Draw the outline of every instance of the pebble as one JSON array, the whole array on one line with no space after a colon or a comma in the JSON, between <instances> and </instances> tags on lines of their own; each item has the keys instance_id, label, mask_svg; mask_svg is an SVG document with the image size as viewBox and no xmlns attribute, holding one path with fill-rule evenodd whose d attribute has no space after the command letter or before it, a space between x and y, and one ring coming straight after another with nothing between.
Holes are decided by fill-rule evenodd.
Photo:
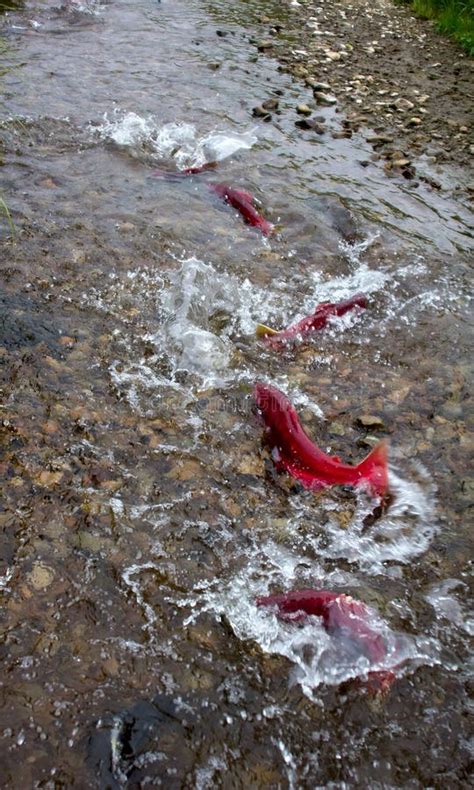
<instances>
[{"instance_id":1,"label":"pebble","mask_svg":"<svg viewBox=\"0 0 474 790\"><path fill-rule=\"evenodd\" d=\"M375 415L362 415L357 418L356 423L364 428L381 429L385 428L385 424L383 419Z\"/></svg>"},{"instance_id":2,"label":"pebble","mask_svg":"<svg viewBox=\"0 0 474 790\"><path fill-rule=\"evenodd\" d=\"M376 446L380 442L380 438L376 436L370 435L361 438L357 440L357 445L363 447L369 447L371 448Z\"/></svg>"},{"instance_id":3,"label":"pebble","mask_svg":"<svg viewBox=\"0 0 474 790\"><path fill-rule=\"evenodd\" d=\"M42 590L50 586L54 578L54 571L48 567L39 562L36 562L28 576L28 580L32 587L37 590Z\"/></svg>"},{"instance_id":4,"label":"pebble","mask_svg":"<svg viewBox=\"0 0 474 790\"><path fill-rule=\"evenodd\" d=\"M296 112L301 115L309 116L312 112L311 108L308 105L304 104L299 104L296 108Z\"/></svg>"},{"instance_id":5,"label":"pebble","mask_svg":"<svg viewBox=\"0 0 474 790\"><path fill-rule=\"evenodd\" d=\"M273 48L274 44L271 40L259 40L257 43L257 49L262 52L268 49Z\"/></svg>"},{"instance_id":6,"label":"pebble","mask_svg":"<svg viewBox=\"0 0 474 790\"><path fill-rule=\"evenodd\" d=\"M318 93L329 91L331 90L330 84L323 82L319 82L315 81L310 78L310 79L306 81L307 85L313 89L313 92Z\"/></svg>"},{"instance_id":7,"label":"pebble","mask_svg":"<svg viewBox=\"0 0 474 790\"><path fill-rule=\"evenodd\" d=\"M379 134L366 137L366 142L367 142L373 145L379 145L392 143L394 138L386 135Z\"/></svg>"},{"instance_id":8,"label":"pebble","mask_svg":"<svg viewBox=\"0 0 474 790\"><path fill-rule=\"evenodd\" d=\"M315 119L311 118L312 119L303 118L295 122L295 125L299 128L307 130L312 130L319 134L324 134L326 131L326 127Z\"/></svg>"},{"instance_id":9,"label":"pebble","mask_svg":"<svg viewBox=\"0 0 474 790\"><path fill-rule=\"evenodd\" d=\"M331 106L337 103L337 99L335 96L321 92L314 92L314 96L318 104L326 105L327 106Z\"/></svg>"},{"instance_id":10,"label":"pebble","mask_svg":"<svg viewBox=\"0 0 474 790\"><path fill-rule=\"evenodd\" d=\"M252 116L260 118L264 120L270 120L271 118L271 114L262 106L257 106L252 109Z\"/></svg>"},{"instance_id":11,"label":"pebble","mask_svg":"<svg viewBox=\"0 0 474 790\"><path fill-rule=\"evenodd\" d=\"M279 101L276 99L272 98L267 100L262 103L261 107L265 110L277 110L279 106Z\"/></svg>"},{"instance_id":12,"label":"pebble","mask_svg":"<svg viewBox=\"0 0 474 790\"><path fill-rule=\"evenodd\" d=\"M410 118L406 125L408 127L412 127L420 125L422 123L422 119L418 117L413 117L411 118Z\"/></svg>"},{"instance_id":13,"label":"pebble","mask_svg":"<svg viewBox=\"0 0 474 790\"><path fill-rule=\"evenodd\" d=\"M401 112L404 112L412 109L415 107L414 103L402 97L400 97L393 102L391 106L394 107Z\"/></svg>"}]
</instances>

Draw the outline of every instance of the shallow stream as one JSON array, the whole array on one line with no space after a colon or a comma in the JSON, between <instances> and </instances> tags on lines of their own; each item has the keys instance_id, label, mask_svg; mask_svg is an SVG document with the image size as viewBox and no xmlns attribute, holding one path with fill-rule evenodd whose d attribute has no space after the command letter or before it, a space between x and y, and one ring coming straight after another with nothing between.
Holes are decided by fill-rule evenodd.
<instances>
[{"instance_id":1,"label":"shallow stream","mask_svg":"<svg viewBox=\"0 0 474 790\"><path fill-rule=\"evenodd\" d=\"M1 224L0 345L0 501L3 682L1 688L0 760L3 787L105 787L227 788L464 787L468 784L469 598L472 428L469 299L469 267L473 244L468 210L455 201L446 169L443 190L386 176L382 168L365 166L372 153L363 136L334 137L344 116L332 107L321 110L329 132L322 136L296 128L296 106L313 97L256 48L262 14L278 20L283 32L292 5L278 2L135 0L32 2L3 14L0 23L6 66L0 135L3 142L2 191L16 229ZM336 488L314 494L275 472L251 398L255 380L270 381L290 396L308 432L323 449L356 464L381 437L390 439L391 505L383 511L360 493ZM395 681L386 693L374 693L366 681L372 666L328 634L316 618L298 627L255 605L256 596L307 587L347 592L379 612L381 631L396 655ZM367 293L370 309L335 321L308 344L276 352L254 337L257 322L281 328L311 312L319 302L343 300L358 291ZM221 182L252 192L275 231L266 239L208 187ZM273 97L280 102L269 123L252 117L252 108ZM208 162L217 166L193 177L158 177Z\"/></svg>"}]
</instances>

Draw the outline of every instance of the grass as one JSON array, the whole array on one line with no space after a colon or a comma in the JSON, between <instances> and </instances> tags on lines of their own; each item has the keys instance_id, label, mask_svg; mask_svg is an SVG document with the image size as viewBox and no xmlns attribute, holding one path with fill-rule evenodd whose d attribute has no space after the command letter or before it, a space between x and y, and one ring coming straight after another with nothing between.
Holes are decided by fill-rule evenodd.
<instances>
[{"instance_id":1,"label":"grass","mask_svg":"<svg viewBox=\"0 0 474 790\"><path fill-rule=\"evenodd\" d=\"M449 35L461 45L470 55L474 57L474 0L408 0L409 4L420 17L434 20L439 31Z\"/></svg>"},{"instance_id":2,"label":"grass","mask_svg":"<svg viewBox=\"0 0 474 790\"><path fill-rule=\"evenodd\" d=\"M16 237L15 227L9 210L7 205L5 201L0 196L0 211L3 212L6 217L10 229L10 233L12 241L15 241Z\"/></svg>"}]
</instances>

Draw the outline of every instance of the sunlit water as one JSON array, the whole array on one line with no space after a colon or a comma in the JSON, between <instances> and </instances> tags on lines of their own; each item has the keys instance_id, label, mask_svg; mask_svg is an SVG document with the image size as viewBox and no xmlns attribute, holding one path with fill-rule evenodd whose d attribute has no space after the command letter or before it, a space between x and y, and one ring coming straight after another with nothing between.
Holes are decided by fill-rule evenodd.
<instances>
[{"instance_id":1,"label":"sunlit water","mask_svg":"<svg viewBox=\"0 0 474 790\"><path fill-rule=\"evenodd\" d=\"M58 2L30 2L1 20L12 70L5 77L3 189L18 235L12 244L8 223L2 224L1 413L3 654L6 668L0 745L5 786L321 787L464 786L468 759L465 707L467 639L472 630L466 598L469 551L467 514L473 489L467 459L472 446L467 395L469 376L469 255L473 245L468 213L450 194L455 175L443 174L447 189L439 193L359 166L371 153L363 139L316 138L294 127L296 105L312 97L255 50L248 38L263 35L258 16L277 14L285 28L291 4L200 2ZM391 503L384 512L362 494L333 488L313 495L274 471L251 398L256 379L274 383L292 399L310 435L324 449L356 464L381 437L389 437ZM374 666L347 641L327 633L316 617L301 625L281 621L254 603L258 595L310 587L346 591L374 608L374 626L388 648L382 664ZM320 302L341 300L360 290L368 295L369 309L334 321L311 342L277 353L254 337L257 322L282 328L306 315ZM265 239L208 187L221 181L252 192L276 231ZM370 672L389 669L397 676L388 693L375 695L366 682ZM281 111L269 123L255 122L251 108L270 97L279 97ZM184 179L175 173L213 161L217 167ZM341 115L327 109L328 129L338 130ZM363 415L383 420L364 428Z\"/></svg>"}]
</instances>

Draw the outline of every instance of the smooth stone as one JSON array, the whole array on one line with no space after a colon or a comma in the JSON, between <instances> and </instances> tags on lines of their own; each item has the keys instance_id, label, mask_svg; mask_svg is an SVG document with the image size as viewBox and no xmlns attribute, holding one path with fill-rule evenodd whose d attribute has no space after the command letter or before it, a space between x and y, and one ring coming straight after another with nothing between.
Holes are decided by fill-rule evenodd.
<instances>
[{"instance_id":1,"label":"smooth stone","mask_svg":"<svg viewBox=\"0 0 474 790\"><path fill-rule=\"evenodd\" d=\"M34 563L32 570L28 576L29 583L37 590L42 590L47 588L53 581L55 575L53 570L39 562Z\"/></svg>"},{"instance_id":2,"label":"smooth stone","mask_svg":"<svg viewBox=\"0 0 474 790\"><path fill-rule=\"evenodd\" d=\"M373 135L365 138L367 142L373 145L379 145L392 143L394 138L386 135Z\"/></svg>"},{"instance_id":3,"label":"smooth stone","mask_svg":"<svg viewBox=\"0 0 474 790\"><path fill-rule=\"evenodd\" d=\"M331 86L328 83L311 81L307 81L308 86L312 88L314 93L319 93L329 91L331 90Z\"/></svg>"},{"instance_id":4,"label":"smooth stone","mask_svg":"<svg viewBox=\"0 0 474 790\"><path fill-rule=\"evenodd\" d=\"M385 426L383 419L375 415L361 415L356 420L357 424L365 428L384 428Z\"/></svg>"},{"instance_id":5,"label":"smooth stone","mask_svg":"<svg viewBox=\"0 0 474 790\"><path fill-rule=\"evenodd\" d=\"M337 103L337 99L335 96L327 94L320 92L315 92L314 96L318 104L329 106L335 105Z\"/></svg>"},{"instance_id":6,"label":"smooth stone","mask_svg":"<svg viewBox=\"0 0 474 790\"><path fill-rule=\"evenodd\" d=\"M267 120L271 119L271 116L268 110L264 109L263 106L257 106L252 109L252 115L255 117L261 118Z\"/></svg>"},{"instance_id":7,"label":"smooth stone","mask_svg":"<svg viewBox=\"0 0 474 790\"><path fill-rule=\"evenodd\" d=\"M393 102L391 106L395 107L398 111L404 112L412 109L415 107L414 103L402 97L400 97Z\"/></svg>"},{"instance_id":8,"label":"smooth stone","mask_svg":"<svg viewBox=\"0 0 474 790\"><path fill-rule=\"evenodd\" d=\"M262 103L261 107L266 110L274 110L278 109L279 105L279 101L276 99L272 98L267 100Z\"/></svg>"},{"instance_id":9,"label":"smooth stone","mask_svg":"<svg viewBox=\"0 0 474 790\"><path fill-rule=\"evenodd\" d=\"M307 116L311 115L312 111L310 107L305 104L301 104L296 107L296 111L298 114Z\"/></svg>"}]
</instances>

